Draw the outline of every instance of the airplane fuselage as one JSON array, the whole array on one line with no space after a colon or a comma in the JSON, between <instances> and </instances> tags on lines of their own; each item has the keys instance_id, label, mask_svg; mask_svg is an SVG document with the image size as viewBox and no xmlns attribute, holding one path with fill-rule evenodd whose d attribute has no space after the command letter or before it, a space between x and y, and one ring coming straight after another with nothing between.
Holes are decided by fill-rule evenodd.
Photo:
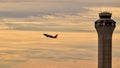
<instances>
[{"instance_id":1,"label":"airplane fuselage","mask_svg":"<svg viewBox=\"0 0 120 68\"><path fill-rule=\"evenodd\" d=\"M48 34L44 34L44 36L51 38L57 38L58 34L57 34L54 36Z\"/></svg>"}]
</instances>

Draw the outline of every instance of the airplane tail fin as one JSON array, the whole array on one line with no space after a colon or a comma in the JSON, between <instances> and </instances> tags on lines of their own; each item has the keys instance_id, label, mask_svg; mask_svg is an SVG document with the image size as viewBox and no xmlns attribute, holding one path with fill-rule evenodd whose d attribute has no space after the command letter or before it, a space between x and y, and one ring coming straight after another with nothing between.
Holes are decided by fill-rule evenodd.
<instances>
[{"instance_id":1,"label":"airplane tail fin","mask_svg":"<svg viewBox=\"0 0 120 68\"><path fill-rule=\"evenodd\" d=\"M53 37L56 38L58 37L58 34L57 34Z\"/></svg>"}]
</instances>

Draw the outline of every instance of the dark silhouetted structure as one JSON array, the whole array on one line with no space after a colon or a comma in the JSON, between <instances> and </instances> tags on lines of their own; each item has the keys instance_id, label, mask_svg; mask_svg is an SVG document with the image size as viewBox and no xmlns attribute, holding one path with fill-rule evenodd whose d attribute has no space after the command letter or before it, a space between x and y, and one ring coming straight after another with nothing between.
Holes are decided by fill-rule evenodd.
<instances>
[{"instance_id":1,"label":"dark silhouetted structure","mask_svg":"<svg viewBox=\"0 0 120 68\"><path fill-rule=\"evenodd\" d=\"M99 13L100 20L99 18L95 23L95 27L97 31L98 35L98 68L111 68L112 66L112 34L114 30L116 25L115 26L116 22L115 21L111 19L112 13L106 12L101 12L103 13Z\"/></svg>"}]
</instances>

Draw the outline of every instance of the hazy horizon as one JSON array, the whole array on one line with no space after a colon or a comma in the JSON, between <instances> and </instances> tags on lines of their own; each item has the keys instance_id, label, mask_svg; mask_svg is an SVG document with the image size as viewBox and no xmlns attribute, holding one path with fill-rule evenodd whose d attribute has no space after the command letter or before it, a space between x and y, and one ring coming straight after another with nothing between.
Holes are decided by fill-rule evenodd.
<instances>
[{"instance_id":1,"label":"hazy horizon","mask_svg":"<svg viewBox=\"0 0 120 68\"><path fill-rule=\"evenodd\" d=\"M120 66L120 54L119 56L120 50L119 42L120 40L120 12L120 1L118 0L99 0L101 1L94 0L88 1L90 0L24 0L20 1L16 0L0 0L0 68L86 68L90 67L93 68L97 68L98 44L98 40L97 33L94 26L94 22L98 19L99 19L98 13L105 11L113 13L112 14L112 19L116 21L116 26L115 30L113 34L113 68L119 68ZM47 33L53 35L58 34L58 38L54 39L48 38L42 34Z\"/></svg>"}]
</instances>

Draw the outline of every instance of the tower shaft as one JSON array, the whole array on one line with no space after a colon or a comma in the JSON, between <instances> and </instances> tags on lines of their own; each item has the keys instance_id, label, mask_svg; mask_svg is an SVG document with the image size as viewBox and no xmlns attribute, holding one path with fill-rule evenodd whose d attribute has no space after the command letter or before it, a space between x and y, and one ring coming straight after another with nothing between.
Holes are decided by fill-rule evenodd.
<instances>
[{"instance_id":1,"label":"tower shaft","mask_svg":"<svg viewBox=\"0 0 120 68\"><path fill-rule=\"evenodd\" d=\"M104 26L102 27L96 27L98 34L98 68L111 68L112 66L112 33L114 29L114 27L112 27L106 26L108 27Z\"/></svg>"}]
</instances>

